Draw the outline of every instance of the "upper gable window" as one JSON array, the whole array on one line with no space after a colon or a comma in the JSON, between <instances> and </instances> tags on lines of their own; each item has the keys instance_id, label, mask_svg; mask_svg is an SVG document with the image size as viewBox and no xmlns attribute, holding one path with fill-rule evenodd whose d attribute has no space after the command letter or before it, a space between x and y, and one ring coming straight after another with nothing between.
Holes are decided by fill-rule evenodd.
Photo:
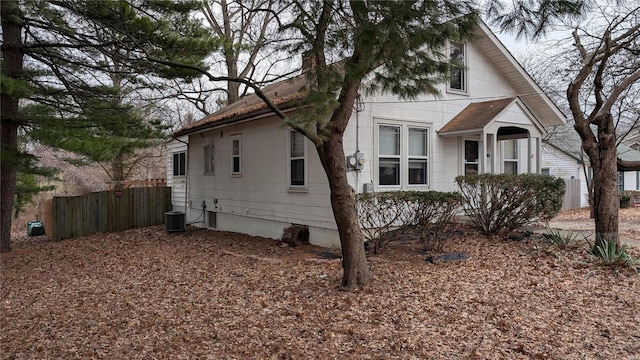
<instances>
[{"instance_id":1,"label":"upper gable window","mask_svg":"<svg viewBox=\"0 0 640 360\"><path fill-rule=\"evenodd\" d=\"M466 49L464 44L460 42L450 42L449 57L452 65L449 83L449 90L463 92L467 93L466 59Z\"/></svg>"}]
</instances>

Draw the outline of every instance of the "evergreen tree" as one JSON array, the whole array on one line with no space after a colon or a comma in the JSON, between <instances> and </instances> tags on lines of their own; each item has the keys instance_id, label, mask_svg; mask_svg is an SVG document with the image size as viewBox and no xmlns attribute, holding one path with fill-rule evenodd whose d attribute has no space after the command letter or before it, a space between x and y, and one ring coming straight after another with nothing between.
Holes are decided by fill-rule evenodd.
<instances>
[{"instance_id":1,"label":"evergreen tree","mask_svg":"<svg viewBox=\"0 0 640 360\"><path fill-rule=\"evenodd\" d=\"M205 68L204 59L218 44L192 15L200 7L197 1L131 0L43 0L13 1L1 1L2 45L1 93L2 155L0 180L1 204L0 252L10 251L10 224L16 186L16 174L20 161L25 155L17 148L17 135L20 128L34 140L83 153L90 158L117 158L131 153L130 149L148 144L150 140L158 136L157 124L141 121L145 118L135 111L133 95L158 83L159 79L189 79L200 74L196 69ZM182 67L172 66L178 62Z\"/></svg>"}]
</instances>

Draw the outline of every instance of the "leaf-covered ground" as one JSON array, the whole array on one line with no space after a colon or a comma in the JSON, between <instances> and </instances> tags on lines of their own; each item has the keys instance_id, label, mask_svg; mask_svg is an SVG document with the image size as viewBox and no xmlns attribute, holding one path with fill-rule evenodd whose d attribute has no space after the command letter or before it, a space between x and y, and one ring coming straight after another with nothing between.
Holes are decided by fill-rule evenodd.
<instances>
[{"instance_id":1,"label":"leaf-covered ground","mask_svg":"<svg viewBox=\"0 0 640 360\"><path fill-rule=\"evenodd\" d=\"M429 263L417 246L400 241L382 254L369 257L375 280L370 286L349 293L337 290L342 270L339 260L326 260L318 253L327 250L309 246L293 248L283 247L276 241L223 232L189 229L186 233L168 234L161 226L110 234L105 234L53 243L41 237L16 239L13 252L0 255L2 278L0 298L0 359L10 359L348 359L640 359L640 277L632 270L616 271L593 264L582 241L565 251L549 246L536 236L520 241L488 240L466 227L447 244L446 252L466 252L467 260ZM630 249L639 258L638 249Z\"/></svg>"}]
</instances>

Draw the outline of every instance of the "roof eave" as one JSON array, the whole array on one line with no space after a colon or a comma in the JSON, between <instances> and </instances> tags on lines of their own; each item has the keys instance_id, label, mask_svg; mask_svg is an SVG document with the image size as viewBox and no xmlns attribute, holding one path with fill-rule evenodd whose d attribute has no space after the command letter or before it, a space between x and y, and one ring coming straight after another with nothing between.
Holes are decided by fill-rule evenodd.
<instances>
[{"instance_id":1,"label":"roof eave","mask_svg":"<svg viewBox=\"0 0 640 360\"><path fill-rule=\"evenodd\" d=\"M495 65L500 68L505 75L515 87L519 94L518 95L529 107L534 108L541 106L545 107L539 111L534 111L544 127L549 126L562 125L566 124L566 117L557 106L546 94L526 71L517 61L510 52L495 35L484 22L480 21L477 28L478 34L478 42L489 58L494 58L498 55L502 57L501 61L494 61ZM490 47L497 51L490 51Z\"/></svg>"}]
</instances>

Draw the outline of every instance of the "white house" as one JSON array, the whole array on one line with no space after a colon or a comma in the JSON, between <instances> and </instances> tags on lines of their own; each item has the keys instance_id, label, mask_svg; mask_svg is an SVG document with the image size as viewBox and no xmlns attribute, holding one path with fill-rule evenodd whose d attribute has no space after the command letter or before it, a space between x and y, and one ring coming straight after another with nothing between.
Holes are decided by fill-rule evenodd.
<instances>
[{"instance_id":1,"label":"white house","mask_svg":"<svg viewBox=\"0 0 640 360\"><path fill-rule=\"evenodd\" d=\"M453 179L459 175L488 172L539 173L541 168L541 143L547 126L565 124L564 116L485 25L479 24L475 42L449 44L449 53L465 62L466 69L456 73L450 83L441 85L441 97L423 96L414 101L403 101L388 93L361 97L344 136L345 155L352 164L348 176L351 185L357 192L407 189L449 191L458 190ZM275 238L280 238L284 228L292 224L308 226L311 243L326 246L340 246L330 203L328 182L314 147L306 138L288 128L254 94L249 96L181 129L174 136L189 138L186 152L187 222L205 214L200 226ZM303 75L265 87L262 91L287 114L305 110L295 108L295 102L307 78Z\"/></svg>"}]
</instances>

